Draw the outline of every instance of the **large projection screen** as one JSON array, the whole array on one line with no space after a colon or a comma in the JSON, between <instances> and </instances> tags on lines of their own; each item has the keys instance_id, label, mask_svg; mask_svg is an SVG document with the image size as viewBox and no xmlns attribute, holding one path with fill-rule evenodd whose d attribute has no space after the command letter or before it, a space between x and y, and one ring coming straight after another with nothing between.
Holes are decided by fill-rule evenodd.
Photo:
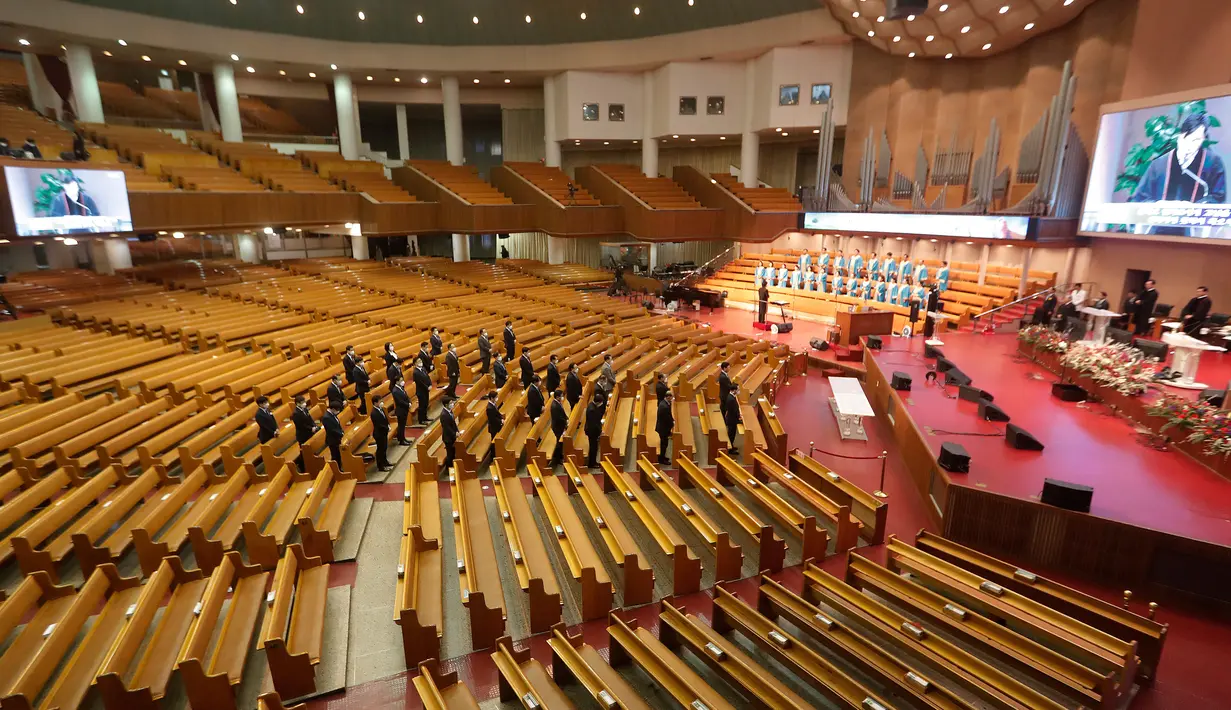
<instances>
[{"instance_id":1,"label":"large projection screen","mask_svg":"<svg viewBox=\"0 0 1231 710\"><path fill-rule=\"evenodd\" d=\"M27 237L127 232L132 231L132 220L124 172L117 170L98 170L81 168L76 164L65 165L48 162L46 167L4 166L4 172L17 236Z\"/></svg>"},{"instance_id":2,"label":"large projection screen","mask_svg":"<svg viewBox=\"0 0 1231 710\"><path fill-rule=\"evenodd\" d=\"M1159 241L1231 239L1231 206L1228 202L1225 158L1231 137L1231 84L1198 91L1108 105L1103 108L1079 230L1082 235L1117 237Z\"/></svg>"}]
</instances>

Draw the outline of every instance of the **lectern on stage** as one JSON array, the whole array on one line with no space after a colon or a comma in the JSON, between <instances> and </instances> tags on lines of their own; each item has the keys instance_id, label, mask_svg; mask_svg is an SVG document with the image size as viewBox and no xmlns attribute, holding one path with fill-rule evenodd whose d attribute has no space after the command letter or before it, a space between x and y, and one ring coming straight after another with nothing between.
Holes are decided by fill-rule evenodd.
<instances>
[{"instance_id":1,"label":"lectern on stage","mask_svg":"<svg viewBox=\"0 0 1231 710\"><path fill-rule=\"evenodd\" d=\"M1196 380L1196 376L1201 353L1205 351L1225 352L1226 348L1209 344L1180 332L1173 332L1162 335L1162 341L1173 349L1173 357L1171 370L1181 372L1181 378L1174 380L1163 380L1162 384L1172 387L1184 389L1204 390L1209 386Z\"/></svg>"},{"instance_id":2,"label":"lectern on stage","mask_svg":"<svg viewBox=\"0 0 1231 710\"><path fill-rule=\"evenodd\" d=\"M858 344L860 337L867 335L891 335L893 331L893 313L885 311L853 311L839 309L836 314L836 323L840 330L840 345L850 346Z\"/></svg>"},{"instance_id":3,"label":"lectern on stage","mask_svg":"<svg viewBox=\"0 0 1231 710\"><path fill-rule=\"evenodd\" d=\"M1112 311L1104 309L1098 309L1090 307L1081 307L1078 312L1091 316L1093 321L1093 326L1091 336L1092 340L1097 343L1103 342L1106 338L1106 332L1112 318L1119 318L1122 314Z\"/></svg>"}]
</instances>

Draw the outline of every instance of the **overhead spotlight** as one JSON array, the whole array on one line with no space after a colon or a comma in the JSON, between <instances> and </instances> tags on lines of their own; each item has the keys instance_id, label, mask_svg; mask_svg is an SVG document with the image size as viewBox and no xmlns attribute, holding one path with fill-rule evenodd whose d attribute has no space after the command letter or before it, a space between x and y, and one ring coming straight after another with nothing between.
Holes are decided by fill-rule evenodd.
<instances>
[{"instance_id":1,"label":"overhead spotlight","mask_svg":"<svg viewBox=\"0 0 1231 710\"><path fill-rule=\"evenodd\" d=\"M818 134L820 133L820 129L813 129L812 133L814 134ZM912 55L913 57L913 52Z\"/></svg>"},{"instance_id":2,"label":"overhead spotlight","mask_svg":"<svg viewBox=\"0 0 1231 710\"><path fill-rule=\"evenodd\" d=\"M240 57L236 54L233 53L229 55L232 61L238 61Z\"/></svg>"},{"instance_id":3,"label":"overhead spotlight","mask_svg":"<svg viewBox=\"0 0 1231 710\"><path fill-rule=\"evenodd\" d=\"M473 79L473 81L474 84L478 84L480 83L480 79L478 78Z\"/></svg>"},{"instance_id":4,"label":"overhead spotlight","mask_svg":"<svg viewBox=\"0 0 1231 710\"><path fill-rule=\"evenodd\" d=\"M312 78L316 78L316 76L317 76L315 72L309 72L309 77Z\"/></svg>"},{"instance_id":5,"label":"overhead spotlight","mask_svg":"<svg viewBox=\"0 0 1231 710\"><path fill-rule=\"evenodd\" d=\"M635 145L638 144L638 140L633 140L632 143L633 144Z\"/></svg>"},{"instance_id":6,"label":"overhead spotlight","mask_svg":"<svg viewBox=\"0 0 1231 710\"><path fill-rule=\"evenodd\" d=\"M876 22L879 23L883 23L885 20L885 16L881 15L882 16L878 16Z\"/></svg>"},{"instance_id":7,"label":"overhead spotlight","mask_svg":"<svg viewBox=\"0 0 1231 710\"><path fill-rule=\"evenodd\" d=\"M674 139L678 139L679 137L679 135L677 134L673 134L672 137Z\"/></svg>"},{"instance_id":8,"label":"overhead spotlight","mask_svg":"<svg viewBox=\"0 0 1231 710\"><path fill-rule=\"evenodd\" d=\"M604 140L603 145L609 145L610 143L609 141L605 141Z\"/></svg>"},{"instance_id":9,"label":"overhead spotlight","mask_svg":"<svg viewBox=\"0 0 1231 710\"><path fill-rule=\"evenodd\" d=\"M507 78L505 78L504 81L505 84L509 84L511 83L511 79Z\"/></svg>"},{"instance_id":10,"label":"overhead spotlight","mask_svg":"<svg viewBox=\"0 0 1231 710\"><path fill-rule=\"evenodd\" d=\"M400 77L394 77L393 81L396 83L400 83Z\"/></svg>"},{"instance_id":11,"label":"overhead spotlight","mask_svg":"<svg viewBox=\"0 0 1231 710\"><path fill-rule=\"evenodd\" d=\"M284 70L279 70L279 75L282 76L286 76L287 74L288 73Z\"/></svg>"},{"instance_id":12,"label":"overhead spotlight","mask_svg":"<svg viewBox=\"0 0 1231 710\"><path fill-rule=\"evenodd\" d=\"M984 51L989 50L992 46L991 42L984 44L982 48Z\"/></svg>"},{"instance_id":13,"label":"overhead spotlight","mask_svg":"<svg viewBox=\"0 0 1231 710\"><path fill-rule=\"evenodd\" d=\"M336 64L332 64L331 62L330 67L330 69L334 71L336 71L338 68Z\"/></svg>"},{"instance_id":14,"label":"overhead spotlight","mask_svg":"<svg viewBox=\"0 0 1231 710\"><path fill-rule=\"evenodd\" d=\"M1010 6L1008 5L1003 5L999 10L999 14L1005 14L1010 11Z\"/></svg>"},{"instance_id":15,"label":"overhead spotlight","mask_svg":"<svg viewBox=\"0 0 1231 710\"><path fill-rule=\"evenodd\" d=\"M180 231L177 231L172 234L173 238L178 239L182 239L185 237L184 233Z\"/></svg>"},{"instance_id":16,"label":"overhead spotlight","mask_svg":"<svg viewBox=\"0 0 1231 710\"><path fill-rule=\"evenodd\" d=\"M688 0L688 6L692 7L693 5L694 7L694 0Z\"/></svg>"},{"instance_id":17,"label":"overhead spotlight","mask_svg":"<svg viewBox=\"0 0 1231 710\"><path fill-rule=\"evenodd\" d=\"M581 12L580 15L580 19L584 21L585 20L587 19L587 13L585 12Z\"/></svg>"},{"instance_id":18,"label":"overhead spotlight","mask_svg":"<svg viewBox=\"0 0 1231 710\"><path fill-rule=\"evenodd\" d=\"M141 58L144 61L148 62L152 61L150 56L146 55L142 55Z\"/></svg>"},{"instance_id":19,"label":"overhead spotlight","mask_svg":"<svg viewBox=\"0 0 1231 710\"><path fill-rule=\"evenodd\" d=\"M245 70L249 73L255 73L255 68L251 66L247 66Z\"/></svg>"},{"instance_id":20,"label":"overhead spotlight","mask_svg":"<svg viewBox=\"0 0 1231 710\"><path fill-rule=\"evenodd\" d=\"M1035 27L1035 23L1034 22L1030 22L1025 25L1024 28L1025 31L1029 31L1033 29Z\"/></svg>"},{"instance_id":21,"label":"overhead spotlight","mask_svg":"<svg viewBox=\"0 0 1231 710\"><path fill-rule=\"evenodd\" d=\"M362 21L366 20L366 15L364 11L358 11L357 15L359 20Z\"/></svg>"},{"instance_id":22,"label":"overhead spotlight","mask_svg":"<svg viewBox=\"0 0 1231 710\"><path fill-rule=\"evenodd\" d=\"M635 6L633 11L634 15L640 15L640 10L639 6Z\"/></svg>"},{"instance_id":23,"label":"overhead spotlight","mask_svg":"<svg viewBox=\"0 0 1231 710\"><path fill-rule=\"evenodd\" d=\"M931 42L935 39L934 35L928 35L924 38L926 42Z\"/></svg>"},{"instance_id":24,"label":"overhead spotlight","mask_svg":"<svg viewBox=\"0 0 1231 710\"><path fill-rule=\"evenodd\" d=\"M296 7L296 12L301 15L305 13L304 8L302 4L297 4Z\"/></svg>"},{"instance_id":25,"label":"overhead spotlight","mask_svg":"<svg viewBox=\"0 0 1231 710\"><path fill-rule=\"evenodd\" d=\"M945 4L941 4L937 10L942 13L946 12L949 8L949 6L946 2Z\"/></svg>"},{"instance_id":26,"label":"overhead spotlight","mask_svg":"<svg viewBox=\"0 0 1231 710\"><path fill-rule=\"evenodd\" d=\"M71 238L63 238L63 244L67 246L74 246L78 244L78 240Z\"/></svg>"},{"instance_id":27,"label":"overhead spotlight","mask_svg":"<svg viewBox=\"0 0 1231 710\"><path fill-rule=\"evenodd\" d=\"M790 133L784 132L780 135L782 135L782 137L788 137Z\"/></svg>"},{"instance_id":28,"label":"overhead spotlight","mask_svg":"<svg viewBox=\"0 0 1231 710\"><path fill-rule=\"evenodd\" d=\"M726 140L727 137L725 136L720 136L719 140Z\"/></svg>"},{"instance_id":29,"label":"overhead spotlight","mask_svg":"<svg viewBox=\"0 0 1231 710\"><path fill-rule=\"evenodd\" d=\"M901 39L900 35L898 36L894 36L893 41L894 43L900 42Z\"/></svg>"},{"instance_id":30,"label":"overhead spotlight","mask_svg":"<svg viewBox=\"0 0 1231 710\"><path fill-rule=\"evenodd\" d=\"M783 129L779 127L780 128L775 128L775 131L781 133Z\"/></svg>"},{"instance_id":31,"label":"overhead spotlight","mask_svg":"<svg viewBox=\"0 0 1231 710\"><path fill-rule=\"evenodd\" d=\"M875 32L870 30L869 30L867 34L868 34L868 37L875 37Z\"/></svg>"},{"instance_id":32,"label":"overhead spotlight","mask_svg":"<svg viewBox=\"0 0 1231 710\"><path fill-rule=\"evenodd\" d=\"M916 19L916 15L912 14L907 16L907 20L908 22L912 22Z\"/></svg>"},{"instance_id":33,"label":"overhead spotlight","mask_svg":"<svg viewBox=\"0 0 1231 710\"><path fill-rule=\"evenodd\" d=\"M19 39L19 44L22 46L30 46L30 42L26 39L22 38L23 39Z\"/></svg>"},{"instance_id":34,"label":"overhead spotlight","mask_svg":"<svg viewBox=\"0 0 1231 710\"><path fill-rule=\"evenodd\" d=\"M478 24L480 19L476 16L472 16L472 23L474 24Z\"/></svg>"},{"instance_id":35,"label":"overhead spotlight","mask_svg":"<svg viewBox=\"0 0 1231 710\"><path fill-rule=\"evenodd\" d=\"M237 5L238 0L229 0L231 5Z\"/></svg>"},{"instance_id":36,"label":"overhead spotlight","mask_svg":"<svg viewBox=\"0 0 1231 710\"><path fill-rule=\"evenodd\" d=\"M118 42L120 46L127 46L127 42L123 39L119 39Z\"/></svg>"},{"instance_id":37,"label":"overhead spotlight","mask_svg":"<svg viewBox=\"0 0 1231 710\"><path fill-rule=\"evenodd\" d=\"M914 58L916 55L916 53L912 51L913 52L908 53L908 57L910 58Z\"/></svg>"},{"instance_id":38,"label":"overhead spotlight","mask_svg":"<svg viewBox=\"0 0 1231 710\"><path fill-rule=\"evenodd\" d=\"M968 33L971 29L971 25L967 25L962 27L961 31L962 35Z\"/></svg>"},{"instance_id":39,"label":"overhead spotlight","mask_svg":"<svg viewBox=\"0 0 1231 710\"><path fill-rule=\"evenodd\" d=\"M187 66L187 64L186 60L181 59L176 63L181 66Z\"/></svg>"},{"instance_id":40,"label":"overhead spotlight","mask_svg":"<svg viewBox=\"0 0 1231 710\"><path fill-rule=\"evenodd\" d=\"M104 49L103 54L103 55L108 57L112 57L114 55L109 51Z\"/></svg>"},{"instance_id":41,"label":"overhead spotlight","mask_svg":"<svg viewBox=\"0 0 1231 710\"><path fill-rule=\"evenodd\" d=\"M161 76L169 76L169 71L165 69L161 69L160 72Z\"/></svg>"},{"instance_id":42,"label":"overhead spotlight","mask_svg":"<svg viewBox=\"0 0 1231 710\"><path fill-rule=\"evenodd\" d=\"M696 138L694 137L695 138L690 138L690 142L696 142Z\"/></svg>"},{"instance_id":43,"label":"overhead spotlight","mask_svg":"<svg viewBox=\"0 0 1231 710\"><path fill-rule=\"evenodd\" d=\"M952 52L948 53L947 53L944 58L946 59L950 59L954 56Z\"/></svg>"},{"instance_id":44,"label":"overhead spotlight","mask_svg":"<svg viewBox=\"0 0 1231 710\"><path fill-rule=\"evenodd\" d=\"M532 22L532 18L530 15L526 15L525 17L525 21L528 25Z\"/></svg>"},{"instance_id":45,"label":"overhead spotlight","mask_svg":"<svg viewBox=\"0 0 1231 710\"><path fill-rule=\"evenodd\" d=\"M1074 0L1065 0L1064 2L1064 6L1068 6L1072 4Z\"/></svg>"},{"instance_id":46,"label":"overhead spotlight","mask_svg":"<svg viewBox=\"0 0 1231 710\"><path fill-rule=\"evenodd\" d=\"M860 12L856 11L855 10L852 14L852 17L857 19L858 18L860 17Z\"/></svg>"},{"instance_id":47,"label":"overhead spotlight","mask_svg":"<svg viewBox=\"0 0 1231 710\"><path fill-rule=\"evenodd\" d=\"M420 81L422 85L423 84L427 84L428 82L428 78L426 77L421 77Z\"/></svg>"},{"instance_id":48,"label":"overhead spotlight","mask_svg":"<svg viewBox=\"0 0 1231 710\"><path fill-rule=\"evenodd\" d=\"M274 231L272 227L265 227L263 231L265 235L271 235L275 232Z\"/></svg>"},{"instance_id":49,"label":"overhead spotlight","mask_svg":"<svg viewBox=\"0 0 1231 710\"><path fill-rule=\"evenodd\" d=\"M424 21L423 17L420 13L419 15L416 15L416 19L417 23L422 24Z\"/></svg>"}]
</instances>

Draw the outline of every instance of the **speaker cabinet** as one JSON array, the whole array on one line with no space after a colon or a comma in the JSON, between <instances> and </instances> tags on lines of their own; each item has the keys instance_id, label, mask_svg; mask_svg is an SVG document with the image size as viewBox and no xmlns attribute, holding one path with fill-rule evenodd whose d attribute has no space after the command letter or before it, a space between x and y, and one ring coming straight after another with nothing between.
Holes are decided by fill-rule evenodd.
<instances>
[{"instance_id":1,"label":"speaker cabinet","mask_svg":"<svg viewBox=\"0 0 1231 710\"><path fill-rule=\"evenodd\" d=\"M790 322L786 322L782 323L772 324L777 327L777 333L788 333L792 332L794 327L794 323Z\"/></svg>"},{"instance_id":2,"label":"speaker cabinet","mask_svg":"<svg viewBox=\"0 0 1231 710\"><path fill-rule=\"evenodd\" d=\"M943 351L940 348L925 344L924 353L924 357L927 359L936 359L944 357Z\"/></svg>"},{"instance_id":3,"label":"speaker cabinet","mask_svg":"<svg viewBox=\"0 0 1231 710\"><path fill-rule=\"evenodd\" d=\"M942 356L938 356L936 363L936 369L937 373L943 373L956 367L953 363Z\"/></svg>"},{"instance_id":4,"label":"speaker cabinet","mask_svg":"<svg viewBox=\"0 0 1231 710\"><path fill-rule=\"evenodd\" d=\"M989 400L979 400L978 407L978 416L982 419L993 422L1006 422L1010 421L1009 415L1002 409Z\"/></svg>"},{"instance_id":5,"label":"speaker cabinet","mask_svg":"<svg viewBox=\"0 0 1231 710\"><path fill-rule=\"evenodd\" d=\"M870 335L866 337L866 347L872 350L881 350L883 345L881 336L877 335Z\"/></svg>"},{"instance_id":6,"label":"speaker cabinet","mask_svg":"<svg viewBox=\"0 0 1231 710\"><path fill-rule=\"evenodd\" d=\"M972 381L970 377L957 368L952 368L944 373L945 375L945 385L969 385Z\"/></svg>"},{"instance_id":7,"label":"speaker cabinet","mask_svg":"<svg viewBox=\"0 0 1231 710\"><path fill-rule=\"evenodd\" d=\"M812 338L810 341L810 346L817 351L827 351L830 346L827 340L819 338Z\"/></svg>"},{"instance_id":8,"label":"speaker cabinet","mask_svg":"<svg viewBox=\"0 0 1231 710\"><path fill-rule=\"evenodd\" d=\"M1013 448L1022 450L1041 451L1044 449L1044 445L1036 438L1028 432L1019 426L1011 423L1007 425L1005 434L1006 442ZM1007 415L1004 421L1008 421Z\"/></svg>"},{"instance_id":9,"label":"speaker cabinet","mask_svg":"<svg viewBox=\"0 0 1231 710\"><path fill-rule=\"evenodd\" d=\"M911 391L912 379L909 374L898 371L892 373L890 385L894 390L907 391Z\"/></svg>"},{"instance_id":10,"label":"speaker cabinet","mask_svg":"<svg viewBox=\"0 0 1231 710\"><path fill-rule=\"evenodd\" d=\"M1068 510L1086 513L1090 513L1093 492L1093 488L1088 486L1049 478L1045 478L1042 494L1040 499L1042 503Z\"/></svg>"},{"instance_id":11,"label":"speaker cabinet","mask_svg":"<svg viewBox=\"0 0 1231 710\"><path fill-rule=\"evenodd\" d=\"M979 402L983 400L989 401L994 401L993 395L976 387L969 385L960 385L958 395L960 400L975 402Z\"/></svg>"},{"instance_id":12,"label":"speaker cabinet","mask_svg":"<svg viewBox=\"0 0 1231 710\"><path fill-rule=\"evenodd\" d=\"M969 473L970 457L964 447L959 444L952 442L943 442L941 448L938 460L939 465L948 471L956 473Z\"/></svg>"},{"instance_id":13,"label":"speaker cabinet","mask_svg":"<svg viewBox=\"0 0 1231 710\"><path fill-rule=\"evenodd\" d=\"M1067 402L1080 402L1087 400L1087 394L1085 390L1078 385L1065 383L1056 383L1052 385L1051 395L1059 400Z\"/></svg>"}]
</instances>

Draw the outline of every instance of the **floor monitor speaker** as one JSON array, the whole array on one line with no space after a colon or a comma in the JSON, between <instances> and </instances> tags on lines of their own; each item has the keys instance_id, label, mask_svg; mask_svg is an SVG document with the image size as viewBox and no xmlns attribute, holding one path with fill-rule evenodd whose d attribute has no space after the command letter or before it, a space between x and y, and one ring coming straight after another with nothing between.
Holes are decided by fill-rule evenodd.
<instances>
[{"instance_id":1,"label":"floor monitor speaker","mask_svg":"<svg viewBox=\"0 0 1231 710\"><path fill-rule=\"evenodd\" d=\"M976 387L969 385L963 385L959 387L958 396L960 400L975 402L983 400L990 401L994 401L994 397L990 394Z\"/></svg>"},{"instance_id":2,"label":"floor monitor speaker","mask_svg":"<svg viewBox=\"0 0 1231 710\"><path fill-rule=\"evenodd\" d=\"M993 422L1006 422L1010 421L1009 415L1002 409L989 400L979 400L978 407L978 416L982 419Z\"/></svg>"},{"instance_id":3,"label":"floor monitor speaker","mask_svg":"<svg viewBox=\"0 0 1231 710\"><path fill-rule=\"evenodd\" d=\"M972 381L970 377L955 367L945 372L945 385L969 385Z\"/></svg>"},{"instance_id":4,"label":"floor monitor speaker","mask_svg":"<svg viewBox=\"0 0 1231 710\"><path fill-rule=\"evenodd\" d=\"M1087 400L1087 393L1083 388L1075 384L1063 383L1054 383L1051 392L1053 396L1062 401L1071 402L1080 402Z\"/></svg>"},{"instance_id":5,"label":"floor monitor speaker","mask_svg":"<svg viewBox=\"0 0 1231 710\"><path fill-rule=\"evenodd\" d=\"M924 357L928 359L934 359L944 357L943 351L940 348L925 344Z\"/></svg>"},{"instance_id":6,"label":"floor monitor speaker","mask_svg":"<svg viewBox=\"0 0 1231 710\"><path fill-rule=\"evenodd\" d=\"M964 447L959 444L952 442L943 442L941 446L938 462L941 467L951 472L958 473L969 473L970 457Z\"/></svg>"},{"instance_id":7,"label":"floor monitor speaker","mask_svg":"<svg viewBox=\"0 0 1231 710\"><path fill-rule=\"evenodd\" d=\"M956 367L953 363L942 356L938 356L936 363L936 371L939 373L943 373Z\"/></svg>"},{"instance_id":8,"label":"floor monitor speaker","mask_svg":"<svg viewBox=\"0 0 1231 710\"><path fill-rule=\"evenodd\" d=\"M878 335L869 335L866 339L866 347L873 350L880 350L882 347L882 338Z\"/></svg>"},{"instance_id":9,"label":"floor monitor speaker","mask_svg":"<svg viewBox=\"0 0 1231 710\"><path fill-rule=\"evenodd\" d=\"M891 382L891 386L894 390L907 391L911 391L912 379L910 375L899 371L892 372Z\"/></svg>"},{"instance_id":10,"label":"floor monitor speaker","mask_svg":"<svg viewBox=\"0 0 1231 710\"><path fill-rule=\"evenodd\" d=\"M826 351L830 348L828 341L820 338L812 338L810 341L810 346L817 351Z\"/></svg>"},{"instance_id":11,"label":"floor monitor speaker","mask_svg":"<svg viewBox=\"0 0 1231 710\"><path fill-rule=\"evenodd\" d=\"M1049 478L1045 478L1042 494L1040 499L1042 503L1069 510L1086 513L1090 513L1093 492L1093 488L1088 486Z\"/></svg>"},{"instance_id":12,"label":"floor monitor speaker","mask_svg":"<svg viewBox=\"0 0 1231 710\"><path fill-rule=\"evenodd\" d=\"M1038 439L1022 428L1014 424L1008 424L1005 431L1006 442L1015 449L1037 451L1042 451L1045 447ZM1004 421L1008 421L1007 416Z\"/></svg>"}]
</instances>

